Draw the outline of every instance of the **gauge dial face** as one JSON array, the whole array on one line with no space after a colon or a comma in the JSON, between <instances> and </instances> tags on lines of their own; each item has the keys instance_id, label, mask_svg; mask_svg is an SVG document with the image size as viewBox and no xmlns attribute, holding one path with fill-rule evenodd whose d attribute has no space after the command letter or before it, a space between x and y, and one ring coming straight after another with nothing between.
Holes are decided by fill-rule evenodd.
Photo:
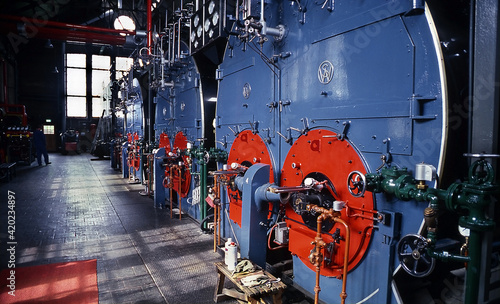
<instances>
[{"instance_id":1,"label":"gauge dial face","mask_svg":"<svg viewBox=\"0 0 500 304\"><path fill-rule=\"evenodd\" d=\"M209 32L208 31L210 27L210 20L208 19L206 19L204 25L205 32Z\"/></svg>"},{"instance_id":2,"label":"gauge dial face","mask_svg":"<svg viewBox=\"0 0 500 304\"><path fill-rule=\"evenodd\" d=\"M462 236L467 237L471 236L470 235L470 230L471 229L460 226L458 226L459 232Z\"/></svg>"},{"instance_id":3,"label":"gauge dial face","mask_svg":"<svg viewBox=\"0 0 500 304\"><path fill-rule=\"evenodd\" d=\"M218 24L219 18L219 13L217 12L216 11L212 17L212 23L214 26Z\"/></svg>"},{"instance_id":4,"label":"gauge dial face","mask_svg":"<svg viewBox=\"0 0 500 304\"><path fill-rule=\"evenodd\" d=\"M215 6L215 2L213 1L211 1L208 6L208 13L211 14L214 12Z\"/></svg>"},{"instance_id":5,"label":"gauge dial face","mask_svg":"<svg viewBox=\"0 0 500 304\"><path fill-rule=\"evenodd\" d=\"M214 30L212 29L210 29L208 33L208 35L211 39L212 38L214 34Z\"/></svg>"},{"instance_id":6,"label":"gauge dial face","mask_svg":"<svg viewBox=\"0 0 500 304\"><path fill-rule=\"evenodd\" d=\"M196 38L196 33L193 31L191 34L191 38L190 36L191 42L194 42Z\"/></svg>"},{"instance_id":7,"label":"gauge dial face","mask_svg":"<svg viewBox=\"0 0 500 304\"><path fill-rule=\"evenodd\" d=\"M201 37L202 33L203 33L203 29L201 25L199 25L197 29L197 36L200 37Z\"/></svg>"},{"instance_id":8,"label":"gauge dial face","mask_svg":"<svg viewBox=\"0 0 500 304\"><path fill-rule=\"evenodd\" d=\"M199 19L200 21L199 15L195 15L193 19L193 23L194 27L197 27L199 24Z\"/></svg>"}]
</instances>

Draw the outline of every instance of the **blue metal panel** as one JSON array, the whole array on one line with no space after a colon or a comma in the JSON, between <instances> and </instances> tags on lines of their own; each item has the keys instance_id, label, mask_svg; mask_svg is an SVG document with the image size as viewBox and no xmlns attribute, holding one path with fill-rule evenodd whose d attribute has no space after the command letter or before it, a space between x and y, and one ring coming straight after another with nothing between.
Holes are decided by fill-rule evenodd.
<instances>
[{"instance_id":1,"label":"blue metal panel","mask_svg":"<svg viewBox=\"0 0 500 304\"><path fill-rule=\"evenodd\" d=\"M160 148L154 151L154 166L153 170L154 182L154 207L158 208L162 208L165 204L165 199L166 195L165 193L165 189L163 185L163 181L165 177L165 168L161 165L163 165L163 158L166 154L165 148Z\"/></svg>"},{"instance_id":2,"label":"blue metal panel","mask_svg":"<svg viewBox=\"0 0 500 304\"><path fill-rule=\"evenodd\" d=\"M166 88L157 92L157 96L155 97L154 102L156 104L155 111L155 124L154 128L155 132L155 140L158 141L159 139L159 135L162 133L168 134L170 139L172 138L171 134L173 133L173 116L172 114L173 110L171 109L172 105L170 97L171 95L170 88Z\"/></svg>"}]
</instances>

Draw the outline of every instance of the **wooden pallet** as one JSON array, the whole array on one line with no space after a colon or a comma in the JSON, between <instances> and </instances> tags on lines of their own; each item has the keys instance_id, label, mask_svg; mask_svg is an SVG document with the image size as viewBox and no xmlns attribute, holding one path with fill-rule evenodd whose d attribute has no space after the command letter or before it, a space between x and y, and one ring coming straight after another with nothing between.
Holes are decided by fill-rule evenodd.
<instances>
[{"instance_id":1,"label":"wooden pallet","mask_svg":"<svg viewBox=\"0 0 500 304\"><path fill-rule=\"evenodd\" d=\"M228 297L237 299L241 303L257 304L258 303L265 303L282 304L282 294L287 285L280 281L276 281L276 278L271 274L263 270L258 270L255 272L242 275L233 275L228 269L224 262L217 262L215 264L218 274L217 285L215 290L214 299L215 303ZM252 287L245 286L241 283L241 279L250 276L255 275L256 272L260 272L264 276L269 277L269 283L257 285ZM223 288L226 276L237 288Z\"/></svg>"}]
</instances>

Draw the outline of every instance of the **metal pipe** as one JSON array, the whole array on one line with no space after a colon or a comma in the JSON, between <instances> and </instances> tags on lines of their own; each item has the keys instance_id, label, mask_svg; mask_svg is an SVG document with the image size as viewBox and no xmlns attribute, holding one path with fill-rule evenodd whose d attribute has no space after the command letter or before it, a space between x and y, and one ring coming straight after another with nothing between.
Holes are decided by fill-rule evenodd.
<instances>
[{"instance_id":1,"label":"metal pipe","mask_svg":"<svg viewBox=\"0 0 500 304\"><path fill-rule=\"evenodd\" d=\"M214 246L213 249L215 253L217 250L217 234L218 232L217 227L218 229L217 222L217 207L214 203L215 208L214 206L214 235L213 244ZM214 192L214 197L215 195L214 201L218 196L219 194L217 188L218 188L218 184L217 182L218 178L216 176L214 179L214 188L213 186Z\"/></svg>"},{"instance_id":2,"label":"metal pipe","mask_svg":"<svg viewBox=\"0 0 500 304\"><path fill-rule=\"evenodd\" d=\"M298 186L292 186L288 187L276 187L270 188L270 192L279 194L284 193L292 193L297 192L310 190L311 189L310 187Z\"/></svg>"},{"instance_id":3,"label":"metal pipe","mask_svg":"<svg viewBox=\"0 0 500 304\"><path fill-rule=\"evenodd\" d=\"M173 216L173 210L172 212L173 206L173 169L171 166L169 169L170 180L169 182L169 186L170 204L170 218L174 217Z\"/></svg>"},{"instance_id":4,"label":"metal pipe","mask_svg":"<svg viewBox=\"0 0 500 304\"><path fill-rule=\"evenodd\" d=\"M265 0L261 0L261 4L260 17L260 22L263 23L265 22L264 17L264 10Z\"/></svg>"},{"instance_id":5,"label":"metal pipe","mask_svg":"<svg viewBox=\"0 0 500 304\"><path fill-rule=\"evenodd\" d=\"M240 173L240 171L232 170L221 170L217 171L212 171L208 173L215 176L222 175L236 175Z\"/></svg>"},{"instance_id":6,"label":"metal pipe","mask_svg":"<svg viewBox=\"0 0 500 304\"><path fill-rule=\"evenodd\" d=\"M220 189L220 185L218 185L217 188L217 197L219 198L219 202L218 206L216 203L217 217L217 236L218 234L217 241L217 245L220 246L221 242L221 206L220 201L221 203L220 195L221 191Z\"/></svg>"},{"instance_id":7,"label":"metal pipe","mask_svg":"<svg viewBox=\"0 0 500 304\"><path fill-rule=\"evenodd\" d=\"M29 34L27 38L32 38L36 36L36 38L44 39L48 38L57 40L68 41L72 41L98 43L116 45L123 45L126 41L126 37L124 36L103 33L83 31L78 31L70 29L43 27L37 27L35 32ZM2 21L0 20L0 31L5 32L19 32L16 24Z\"/></svg>"},{"instance_id":8,"label":"metal pipe","mask_svg":"<svg viewBox=\"0 0 500 304\"><path fill-rule=\"evenodd\" d=\"M348 264L350 241L350 231L349 227L345 221L338 217L335 217L333 220L338 223L340 223L345 226L346 232L345 248L344 259L343 271L342 286L342 291L340 295L341 299L341 303L344 304L347 296L346 289L347 276L348 268Z\"/></svg>"},{"instance_id":9,"label":"metal pipe","mask_svg":"<svg viewBox=\"0 0 500 304\"><path fill-rule=\"evenodd\" d=\"M152 0L147 0L147 9L146 7L147 15L147 46L149 56L151 54L152 36Z\"/></svg>"},{"instance_id":10,"label":"metal pipe","mask_svg":"<svg viewBox=\"0 0 500 304\"><path fill-rule=\"evenodd\" d=\"M181 30L182 20L182 16L179 20L178 25L178 34L177 36L178 40L177 44L178 50L179 62L181 58Z\"/></svg>"},{"instance_id":11,"label":"metal pipe","mask_svg":"<svg viewBox=\"0 0 500 304\"><path fill-rule=\"evenodd\" d=\"M175 45L176 39L176 22L173 23L172 32L172 38L171 42L172 48L172 61L175 62L176 60L176 49Z\"/></svg>"},{"instance_id":12,"label":"metal pipe","mask_svg":"<svg viewBox=\"0 0 500 304\"><path fill-rule=\"evenodd\" d=\"M69 30L76 30L94 32L100 32L117 35L121 34L130 35L136 35L135 31L125 30L127 29L120 30L104 28L90 26L86 25L82 25L66 23L53 21L36 19L32 18L6 15L0 14L0 20L8 20L15 21L23 23L30 23L35 26L39 29L43 27L52 27L61 28Z\"/></svg>"},{"instance_id":13,"label":"metal pipe","mask_svg":"<svg viewBox=\"0 0 500 304\"><path fill-rule=\"evenodd\" d=\"M346 222L339 217L340 213L331 209L327 209L314 205L308 205L306 209L312 210L320 214L317 219L317 231L315 239L312 243L315 245L315 251L310 256L310 260L316 268L316 284L314 289L315 293L315 304L319 303L319 292L321 291L320 284L320 268L323 258L321 251L326 245L321 236L322 221L326 220L332 220L337 223L344 225L346 233L345 238L345 244L344 261L342 279L342 290L340 295L342 304L345 304L345 300L347 296L346 289L349 256L350 234L350 229Z\"/></svg>"},{"instance_id":14,"label":"metal pipe","mask_svg":"<svg viewBox=\"0 0 500 304\"><path fill-rule=\"evenodd\" d=\"M200 165L200 191L201 213L201 218L204 219L207 215L207 208L205 198L206 200L207 192L207 163L202 159L199 161ZM200 145L200 151L203 151L203 145Z\"/></svg>"},{"instance_id":15,"label":"metal pipe","mask_svg":"<svg viewBox=\"0 0 500 304\"><path fill-rule=\"evenodd\" d=\"M179 180L178 204L179 214L179 220L181 220L182 212L182 199L181 195L182 191L182 168L179 164L178 168Z\"/></svg>"}]
</instances>

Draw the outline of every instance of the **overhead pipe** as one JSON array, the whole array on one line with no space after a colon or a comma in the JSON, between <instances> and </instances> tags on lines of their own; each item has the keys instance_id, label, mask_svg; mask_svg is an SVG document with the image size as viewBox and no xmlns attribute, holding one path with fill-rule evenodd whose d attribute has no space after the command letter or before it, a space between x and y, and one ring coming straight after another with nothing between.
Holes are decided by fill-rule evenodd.
<instances>
[{"instance_id":1,"label":"overhead pipe","mask_svg":"<svg viewBox=\"0 0 500 304\"><path fill-rule=\"evenodd\" d=\"M74 28L70 28L41 26L36 28L36 30L29 34L27 38L53 39L67 41L89 42L116 45L123 45L126 41L126 37L119 34L125 32L121 30L103 29L99 29L102 31L85 31L77 30ZM25 32L19 31L18 24L2 20L0 15L0 28L5 32L16 32L24 36L26 35L26 23L23 23ZM130 34L135 32L124 31ZM104 32L108 30L108 33ZM78 27L82 27L77 25L76 25Z\"/></svg>"},{"instance_id":2,"label":"overhead pipe","mask_svg":"<svg viewBox=\"0 0 500 304\"><path fill-rule=\"evenodd\" d=\"M85 31L102 32L109 34L119 35L121 34L130 35L134 35L136 31L110 29L91 26L85 25L72 24L47 20L43 20L25 17L5 15L0 14L0 20L10 20L24 23L28 22L36 26L41 27L54 27L59 28Z\"/></svg>"}]
</instances>

